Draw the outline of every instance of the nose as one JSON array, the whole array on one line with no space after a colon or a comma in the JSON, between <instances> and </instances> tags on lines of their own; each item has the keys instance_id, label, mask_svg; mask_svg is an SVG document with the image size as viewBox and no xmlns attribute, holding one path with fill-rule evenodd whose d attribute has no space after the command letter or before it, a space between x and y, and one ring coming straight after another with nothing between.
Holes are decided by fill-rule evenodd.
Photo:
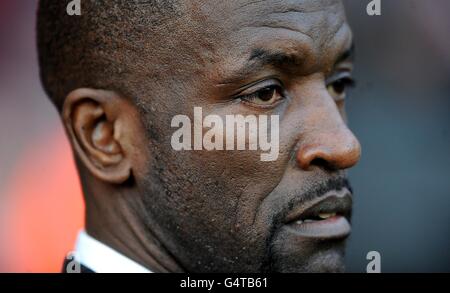
<instances>
[{"instance_id":1,"label":"nose","mask_svg":"<svg viewBox=\"0 0 450 293\"><path fill-rule=\"evenodd\" d=\"M299 142L296 157L297 162L300 168L304 170L308 170L314 166L334 170L347 169L358 163L361 155L361 147L359 142L355 136L351 131L335 108L329 107L325 107L329 111L322 112L320 118L316 117L312 121L307 131L304 132ZM329 115L324 115L326 113Z\"/></svg>"},{"instance_id":2,"label":"nose","mask_svg":"<svg viewBox=\"0 0 450 293\"><path fill-rule=\"evenodd\" d=\"M346 127L344 128L332 133L326 132L319 134L315 137L314 142L308 143L302 143L297 153L297 161L299 165L303 170L307 170L314 166L334 170L347 169L355 165L359 161L361 154L361 147L359 142L350 130Z\"/></svg>"}]
</instances>

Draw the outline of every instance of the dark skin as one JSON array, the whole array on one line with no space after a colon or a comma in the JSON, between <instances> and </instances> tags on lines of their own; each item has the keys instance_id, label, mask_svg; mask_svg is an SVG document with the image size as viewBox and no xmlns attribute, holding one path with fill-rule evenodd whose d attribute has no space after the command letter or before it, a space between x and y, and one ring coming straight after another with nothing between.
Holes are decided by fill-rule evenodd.
<instances>
[{"instance_id":1,"label":"dark skin","mask_svg":"<svg viewBox=\"0 0 450 293\"><path fill-rule=\"evenodd\" d=\"M340 1L204 1L184 1L185 12L168 34L163 30L142 46L150 53L143 55L133 77L135 87L125 90L148 102L138 107L116 89L76 89L64 100L63 119L76 154L86 199L86 228L88 233L155 272L258 272L262 271L299 272L342 272L346 235L331 238L301 237L288 228L290 214L304 210L332 190L349 193L345 171L357 163L360 156L360 145L345 123L344 99L351 74L352 35ZM171 118L179 113L193 117L193 107L203 107L203 115L257 114L280 115L280 152L277 161L261 162L259 151L212 151L178 152L171 148L170 139L174 129L170 127ZM157 76L158 82L151 82L148 76Z\"/></svg>"}]
</instances>

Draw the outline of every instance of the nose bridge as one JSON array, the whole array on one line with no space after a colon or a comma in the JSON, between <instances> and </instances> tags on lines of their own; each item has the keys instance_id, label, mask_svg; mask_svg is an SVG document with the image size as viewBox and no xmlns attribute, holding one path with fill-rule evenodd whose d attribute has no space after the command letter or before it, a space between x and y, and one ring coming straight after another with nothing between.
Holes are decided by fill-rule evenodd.
<instances>
[{"instance_id":1,"label":"nose bridge","mask_svg":"<svg viewBox=\"0 0 450 293\"><path fill-rule=\"evenodd\" d=\"M327 90L319 90L316 96L310 114L305 122L305 127L298 144L298 147L296 156L298 164L302 169L308 169L313 165L334 169L346 169L351 167L358 162L361 154L361 148L358 140L348 127L340 113L334 101L328 94Z\"/></svg>"}]
</instances>

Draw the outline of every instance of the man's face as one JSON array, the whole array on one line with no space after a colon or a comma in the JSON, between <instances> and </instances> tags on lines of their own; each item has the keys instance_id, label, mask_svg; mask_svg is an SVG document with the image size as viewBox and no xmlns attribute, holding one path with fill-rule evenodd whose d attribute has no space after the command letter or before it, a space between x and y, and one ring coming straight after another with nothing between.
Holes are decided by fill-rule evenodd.
<instances>
[{"instance_id":1,"label":"man's face","mask_svg":"<svg viewBox=\"0 0 450 293\"><path fill-rule=\"evenodd\" d=\"M351 197L344 171L359 161L360 145L345 124L344 103L346 86L351 79L351 60L352 36L340 1L302 1L294 0L236 1L183 1L185 14L176 23L175 28L166 30L151 46L158 47L157 53L152 50L152 64L143 64L153 69L144 74L135 93L149 101L142 113L148 131L150 156L147 174L135 174L146 209L146 224L185 270L206 272L244 272L267 271L297 272L306 271L342 271L345 239L350 231L349 224ZM204 115L279 115L279 154L276 161L261 162L260 151L247 150L235 151L176 151L171 146L171 137L175 129L170 126L174 115L188 115L194 122L193 107L202 107Z\"/></svg>"}]
</instances>

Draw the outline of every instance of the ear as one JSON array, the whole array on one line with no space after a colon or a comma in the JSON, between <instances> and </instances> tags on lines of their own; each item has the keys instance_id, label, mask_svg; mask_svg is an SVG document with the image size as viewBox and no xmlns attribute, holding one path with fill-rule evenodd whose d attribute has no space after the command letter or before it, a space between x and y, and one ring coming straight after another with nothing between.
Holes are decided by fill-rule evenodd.
<instances>
[{"instance_id":1,"label":"ear","mask_svg":"<svg viewBox=\"0 0 450 293\"><path fill-rule=\"evenodd\" d=\"M86 168L97 178L104 181L115 184L119 184L124 182L129 179L132 173L131 146L131 142L135 127L135 121L136 113L132 113L135 109L128 100L115 93L110 91L83 88L75 90L68 95L64 103L62 116L65 126L74 149Z\"/></svg>"}]
</instances>

